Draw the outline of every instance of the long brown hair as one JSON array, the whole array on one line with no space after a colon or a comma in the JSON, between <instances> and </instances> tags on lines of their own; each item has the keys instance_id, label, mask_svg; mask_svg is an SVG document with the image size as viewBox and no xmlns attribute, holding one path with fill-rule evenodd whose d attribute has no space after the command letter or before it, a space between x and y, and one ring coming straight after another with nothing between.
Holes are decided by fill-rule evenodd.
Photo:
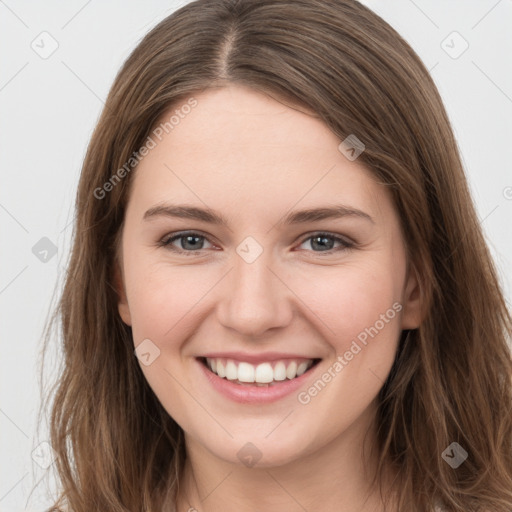
<instances>
[{"instance_id":1,"label":"long brown hair","mask_svg":"<svg viewBox=\"0 0 512 512\"><path fill-rule=\"evenodd\" d=\"M55 464L61 486L59 498L50 510L129 512L162 510L166 496L176 497L185 455L183 431L163 408L145 380L135 355L131 331L119 318L114 273L120 232L134 172L125 164L142 147L162 114L206 89L236 82L309 108L342 140L354 133L366 146L359 158L392 193L402 224L410 265L417 272L426 313L421 326L400 343L393 368L379 395L378 433L379 469L390 463L399 474L395 489L400 511L429 511L440 501L448 511L481 511L509 512L512 508L512 362L508 344L512 331L512 321L472 203L454 135L436 86L418 56L396 31L369 9L354 0L197 0L179 9L149 32L125 62L114 81L84 161L77 194L73 243L62 296L51 321L60 320L63 367L51 392L50 440L57 457ZM469 454L464 463L454 470L441 455L455 441ZM114 173L124 166L126 172L114 179ZM48 351L49 328L43 351Z\"/></svg>"}]
</instances>

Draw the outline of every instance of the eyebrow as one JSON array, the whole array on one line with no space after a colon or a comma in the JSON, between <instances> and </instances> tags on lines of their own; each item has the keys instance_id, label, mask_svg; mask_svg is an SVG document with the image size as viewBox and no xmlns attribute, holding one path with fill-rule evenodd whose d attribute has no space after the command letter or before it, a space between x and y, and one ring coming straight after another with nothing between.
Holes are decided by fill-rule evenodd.
<instances>
[{"instance_id":1,"label":"eyebrow","mask_svg":"<svg viewBox=\"0 0 512 512\"><path fill-rule=\"evenodd\" d=\"M360 218L375 223L374 219L367 213L351 207L343 205L335 205L301 210L295 211L290 213L277 223L281 225L293 225L330 219L349 217L353 217ZM161 204L148 209L143 216L143 221L147 221L159 217L167 217L180 218L201 221L216 225L228 227L228 223L227 219L209 208L202 208L186 205L179 205Z\"/></svg>"}]
</instances>

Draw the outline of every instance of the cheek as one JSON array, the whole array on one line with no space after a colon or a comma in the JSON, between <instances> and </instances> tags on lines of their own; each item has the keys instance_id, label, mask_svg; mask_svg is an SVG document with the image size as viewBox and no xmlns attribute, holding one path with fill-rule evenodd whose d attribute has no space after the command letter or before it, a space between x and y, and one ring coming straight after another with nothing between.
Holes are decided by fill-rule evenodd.
<instances>
[{"instance_id":1,"label":"cheek","mask_svg":"<svg viewBox=\"0 0 512 512\"><path fill-rule=\"evenodd\" d=\"M127 280L127 291L132 319L132 329L135 344L146 338L154 339L159 345L166 343L166 348L172 348L173 333L180 332L189 324L195 313L200 310L200 301L212 288L218 279L211 272L195 270L190 267L172 267L159 263L153 263L146 261L140 265L134 260L134 271L128 275L132 278Z\"/></svg>"},{"instance_id":2,"label":"cheek","mask_svg":"<svg viewBox=\"0 0 512 512\"><path fill-rule=\"evenodd\" d=\"M322 326L321 330L336 352L345 351L353 339L366 329L374 325L385 314L386 325L398 322L397 306L393 309L393 304L400 302L400 289L401 283L399 277L393 273L391 266L383 265L381 260L378 265L352 265L343 267L331 268L321 276L317 274L313 280L310 275L296 276L294 281L296 289L301 290L296 294L305 298L304 302L314 314L316 319L315 325ZM380 321L378 327L382 326Z\"/></svg>"}]
</instances>

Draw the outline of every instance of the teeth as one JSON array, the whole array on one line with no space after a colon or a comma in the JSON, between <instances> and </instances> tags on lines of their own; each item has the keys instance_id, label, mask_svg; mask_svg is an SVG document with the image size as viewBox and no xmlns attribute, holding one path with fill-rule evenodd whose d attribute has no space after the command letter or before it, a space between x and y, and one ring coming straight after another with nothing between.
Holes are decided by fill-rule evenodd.
<instances>
[{"instance_id":1,"label":"teeth","mask_svg":"<svg viewBox=\"0 0 512 512\"><path fill-rule=\"evenodd\" d=\"M217 375L222 378L226 377L225 367L224 366L222 362L223 361L218 360L216 366L217 367L216 370ZM215 372L215 371L212 364L211 369L213 369L211 370Z\"/></svg>"},{"instance_id":2,"label":"teeth","mask_svg":"<svg viewBox=\"0 0 512 512\"><path fill-rule=\"evenodd\" d=\"M287 379L291 380L304 374L313 364L313 359L307 360L283 360L275 362L266 362L255 365L245 362L237 362L231 359L213 358L206 358L208 368L222 378L241 383L254 383L257 385L267 386L275 381L283 381Z\"/></svg>"},{"instance_id":3,"label":"teeth","mask_svg":"<svg viewBox=\"0 0 512 512\"><path fill-rule=\"evenodd\" d=\"M293 362L289 364L286 370L286 376L288 379L292 379L296 376L297 372L297 364L294 360Z\"/></svg>"},{"instance_id":4,"label":"teeth","mask_svg":"<svg viewBox=\"0 0 512 512\"><path fill-rule=\"evenodd\" d=\"M244 362L240 362L238 366L238 381L250 383L255 382L255 370L253 365Z\"/></svg>"},{"instance_id":5,"label":"teeth","mask_svg":"<svg viewBox=\"0 0 512 512\"><path fill-rule=\"evenodd\" d=\"M238 376L237 366L235 364L232 360L228 360L225 368L226 378L229 380L237 380Z\"/></svg>"},{"instance_id":6,"label":"teeth","mask_svg":"<svg viewBox=\"0 0 512 512\"><path fill-rule=\"evenodd\" d=\"M273 369L270 363L262 363L257 366L255 372L255 382L262 383L268 383L274 381L274 376Z\"/></svg>"},{"instance_id":7,"label":"teeth","mask_svg":"<svg viewBox=\"0 0 512 512\"><path fill-rule=\"evenodd\" d=\"M304 362L300 364L299 365L297 369L297 376L299 376L303 374L307 369L307 363L304 363Z\"/></svg>"},{"instance_id":8,"label":"teeth","mask_svg":"<svg viewBox=\"0 0 512 512\"><path fill-rule=\"evenodd\" d=\"M286 379L286 368L285 364L281 361L280 361L275 365L274 370L274 380L278 381L282 381Z\"/></svg>"}]
</instances>

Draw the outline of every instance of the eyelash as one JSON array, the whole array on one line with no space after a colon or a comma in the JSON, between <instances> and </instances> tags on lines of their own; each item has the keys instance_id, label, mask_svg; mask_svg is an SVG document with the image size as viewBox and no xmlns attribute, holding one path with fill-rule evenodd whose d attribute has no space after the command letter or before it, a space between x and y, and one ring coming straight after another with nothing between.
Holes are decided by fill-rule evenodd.
<instances>
[{"instance_id":1,"label":"eyelash","mask_svg":"<svg viewBox=\"0 0 512 512\"><path fill-rule=\"evenodd\" d=\"M191 232L182 232L175 234L171 234L172 236L167 235L158 242L158 246L167 248L174 252L188 256L193 256L206 249L191 250L187 251L170 245L176 240L190 236L194 236L205 239L210 243L212 243L207 237L197 232L189 231ZM308 240L321 237L333 239L335 242L339 242L343 245L337 248L329 249L325 251L309 251L317 254L324 254L331 255L336 252L344 250L348 250L352 248L356 245L355 242L349 241L334 234L326 232L317 232L303 239L298 245L301 245Z\"/></svg>"}]
</instances>

